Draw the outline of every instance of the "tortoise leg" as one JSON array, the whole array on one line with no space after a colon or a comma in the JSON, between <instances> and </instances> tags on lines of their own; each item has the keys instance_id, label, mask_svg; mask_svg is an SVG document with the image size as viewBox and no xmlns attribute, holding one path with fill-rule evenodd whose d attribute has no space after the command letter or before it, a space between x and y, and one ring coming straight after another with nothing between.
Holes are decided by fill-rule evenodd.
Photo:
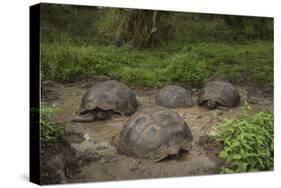
<instances>
[{"instance_id":1,"label":"tortoise leg","mask_svg":"<svg viewBox=\"0 0 281 188\"><path fill-rule=\"evenodd\" d=\"M96 117L94 113L88 112L88 113L81 115L79 115L71 119L71 121L76 122L90 122L96 120Z\"/></svg>"},{"instance_id":2,"label":"tortoise leg","mask_svg":"<svg viewBox=\"0 0 281 188\"><path fill-rule=\"evenodd\" d=\"M217 106L217 102L212 100L208 100L206 104L207 107L211 109L215 109Z\"/></svg>"},{"instance_id":3,"label":"tortoise leg","mask_svg":"<svg viewBox=\"0 0 281 188\"><path fill-rule=\"evenodd\" d=\"M225 106L219 105L218 104L217 109L223 111L228 111L229 108Z\"/></svg>"}]
</instances>

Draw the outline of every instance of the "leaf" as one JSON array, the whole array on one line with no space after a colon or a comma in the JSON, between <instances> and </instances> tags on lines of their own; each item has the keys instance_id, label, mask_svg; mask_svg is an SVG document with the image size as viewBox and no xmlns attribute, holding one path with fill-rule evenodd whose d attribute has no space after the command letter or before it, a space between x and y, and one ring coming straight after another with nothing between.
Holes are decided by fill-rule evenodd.
<instances>
[{"instance_id":1,"label":"leaf","mask_svg":"<svg viewBox=\"0 0 281 188\"><path fill-rule=\"evenodd\" d=\"M220 158L225 158L229 155L224 151L221 151L219 155Z\"/></svg>"},{"instance_id":2,"label":"leaf","mask_svg":"<svg viewBox=\"0 0 281 188\"><path fill-rule=\"evenodd\" d=\"M226 162L227 162L228 166L222 169L222 173L233 172L240 172L262 170L268 170L273 169L273 129L273 114L266 112L261 112L251 116L245 113L241 120L225 120L223 123L219 124L215 130L216 139L222 141L224 144L224 148L220 153L219 157Z\"/></svg>"},{"instance_id":3,"label":"leaf","mask_svg":"<svg viewBox=\"0 0 281 188\"><path fill-rule=\"evenodd\" d=\"M229 168L223 168L222 171L222 173L226 173L227 174L231 173L235 173L235 171Z\"/></svg>"},{"instance_id":4,"label":"leaf","mask_svg":"<svg viewBox=\"0 0 281 188\"><path fill-rule=\"evenodd\" d=\"M238 154L236 154L232 156L233 159L237 159L238 160L242 158L242 156Z\"/></svg>"}]
</instances>

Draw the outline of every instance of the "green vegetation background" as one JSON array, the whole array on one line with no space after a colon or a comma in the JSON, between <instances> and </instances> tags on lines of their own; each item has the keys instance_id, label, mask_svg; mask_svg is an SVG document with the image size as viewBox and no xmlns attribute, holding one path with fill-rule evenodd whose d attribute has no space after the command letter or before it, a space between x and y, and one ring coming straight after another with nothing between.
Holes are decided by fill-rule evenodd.
<instances>
[{"instance_id":1,"label":"green vegetation background","mask_svg":"<svg viewBox=\"0 0 281 188\"><path fill-rule=\"evenodd\" d=\"M41 60L42 80L54 80L60 82L71 82L86 78L95 78L99 76L106 76L112 79L117 79L133 87L155 87L170 83L176 83L188 87L200 87L204 81L209 78L227 80L239 84L266 86L272 87L273 83L273 18L268 18L186 13L178 12L159 12L157 26L158 38L156 44L152 46L146 45L146 39L152 26L153 11L143 10L134 10L62 5L42 4L41 9Z\"/></svg>"}]
</instances>

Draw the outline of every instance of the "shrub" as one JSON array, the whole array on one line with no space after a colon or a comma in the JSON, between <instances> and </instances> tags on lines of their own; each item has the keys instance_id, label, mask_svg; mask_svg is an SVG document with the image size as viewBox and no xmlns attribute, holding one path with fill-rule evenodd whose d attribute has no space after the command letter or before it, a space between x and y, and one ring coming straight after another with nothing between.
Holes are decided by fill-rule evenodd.
<instances>
[{"instance_id":1,"label":"shrub","mask_svg":"<svg viewBox=\"0 0 281 188\"><path fill-rule=\"evenodd\" d=\"M150 70L148 70L144 68L135 68L123 67L118 74L118 80L133 87L143 86L144 87L154 87L159 85L159 82L157 81L156 74Z\"/></svg>"},{"instance_id":2,"label":"shrub","mask_svg":"<svg viewBox=\"0 0 281 188\"><path fill-rule=\"evenodd\" d=\"M244 112L240 120L235 120L227 119L222 123L218 125L216 132L216 138L223 143L224 147L218 156L225 162L222 169L222 173L232 173L243 172L260 171L269 170L273 169L273 153L274 149L273 140L273 114L269 112L260 112L254 115L250 116L248 112L250 107L246 105L242 109Z\"/></svg>"},{"instance_id":3,"label":"shrub","mask_svg":"<svg viewBox=\"0 0 281 188\"><path fill-rule=\"evenodd\" d=\"M200 58L198 54L193 52L192 50L190 51L183 50L183 51L171 57L169 61L169 65L167 68L167 72L168 79L174 82L177 82L184 85L185 86L201 86L205 78L206 74L205 62Z\"/></svg>"},{"instance_id":4,"label":"shrub","mask_svg":"<svg viewBox=\"0 0 281 188\"><path fill-rule=\"evenodd\" d=\"M51 121L52 117L54 113L54 109L49 107L41 107L40 127L41 135L40 137L43 144L49 144L53 143L57 141L61 138L64 133L65 125L62 123L55 123Z\"/></svg>"}]
</instances>

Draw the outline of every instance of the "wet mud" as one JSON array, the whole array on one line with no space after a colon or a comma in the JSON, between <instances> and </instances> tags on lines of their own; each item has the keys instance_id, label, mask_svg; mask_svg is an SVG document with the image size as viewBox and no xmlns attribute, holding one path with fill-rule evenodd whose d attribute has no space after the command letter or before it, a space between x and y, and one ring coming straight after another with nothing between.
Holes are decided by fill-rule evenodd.
<instances>
[{"instance_id":1,"label":"wet mud","mask_svg":"<svg viewBox=\"0 0 281 188\"><path fill-rule=\"evenodd\" d=\"M211 135L212 128L222 121L226 118L238 118L241 111L241 106L244 100L248 101L253 110L253 113L264 110L269 111L273 111L273 98L269 91L266 95L255 91L250 91L244 87L238 87L241 98L241 103L238 107L229 109L224 111L220 110L209 110L196 104L198 92L194 92L192 96L195 106L188 108L173 109L184 119L191 130L193 136L192 149L188 152L181 151L177 156L170 156L158 162L154 162L147 159L139 159L118 153L115 140L125 123L129 117L123 116L114 116L109 120L86 123L70 122L70 119L74 116L79 109L81 99L87 88L93 84L79 82L79 83L66 85L54 83L44 86L46 90L43 97L43 103L57 108L53 121L66 122L66 130L64 140L69 146L69 150L74 151L73 160L78 166L71 176L60 175L64 180L60 182L87 182L134 179L185 176L216 174L220 172L221 164L218 155L222 147ZM155 105L154 99L157 89L135 89L139 105L139 109L149 106ZM62 155L68 152L65 148L56 153ZM67 169L68 164L64 164L64 169ZM57 155L52 153L53 156Z\"/></svg>"}]
</instances>

